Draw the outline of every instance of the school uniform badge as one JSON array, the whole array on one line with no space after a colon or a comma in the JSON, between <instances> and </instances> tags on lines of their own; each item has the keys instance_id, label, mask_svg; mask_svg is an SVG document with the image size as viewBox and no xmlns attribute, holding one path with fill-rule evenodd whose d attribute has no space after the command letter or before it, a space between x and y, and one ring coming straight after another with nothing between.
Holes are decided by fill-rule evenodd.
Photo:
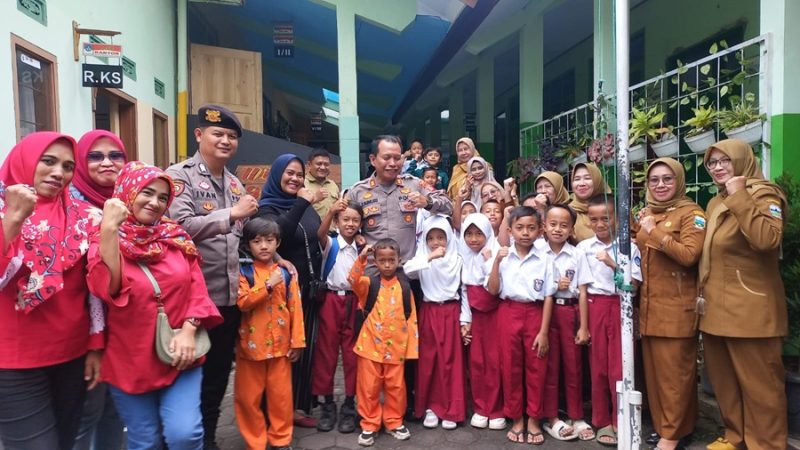
<instances>
[{"instance_id":1,"label":"school uniform badge","mask_svg":"<svg viewBox=\"0 0 800 450\"><path fill-rule=\"evenodd\" d=\"M571 269L568 269L566 272L566 277L570 279L571 280L573 280L575 274L575 270Z\"/></svg>"},{"instance_id":2,"label":"school uniform badge","mask_svg":"<svg viewBox=\"0 0 800 450\"><path fill-rule=\"evenodd\" d=\"M543 280L539 279L535 279L534 282L534 290L538 292L539 292L542 290L543 284Z\"/></svg>"}]
</instances>

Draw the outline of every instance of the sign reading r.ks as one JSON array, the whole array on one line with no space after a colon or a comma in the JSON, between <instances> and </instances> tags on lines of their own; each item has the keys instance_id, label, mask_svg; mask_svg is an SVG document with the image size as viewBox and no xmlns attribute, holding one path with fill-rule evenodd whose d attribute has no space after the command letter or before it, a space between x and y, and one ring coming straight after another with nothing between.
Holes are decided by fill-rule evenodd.
<instances>
[{"instance_id":1,"label":"sign reading r.ks","mask_svg":"<svg viewBox=\"0 0 800 450\"><path fill-rule=\"evenodd\" d=\"M123 73L122 66L95 64L82 64L82 87L123 88Z\"/></svg>"}]
</instances>

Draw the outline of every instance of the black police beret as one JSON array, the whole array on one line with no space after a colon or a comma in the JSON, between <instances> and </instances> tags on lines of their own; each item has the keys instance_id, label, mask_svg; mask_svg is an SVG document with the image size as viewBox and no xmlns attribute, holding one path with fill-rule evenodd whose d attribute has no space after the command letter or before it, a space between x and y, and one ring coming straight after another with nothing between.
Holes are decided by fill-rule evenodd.
<instances>
[{"instance_id":1,"label":"black police beret","mask_svg":"<svg viewBox=\"0 0 800 450\"><path fill-rule=\"evenodd\" d=\"M214 126L229 129L236 131L237 136L241 137L242 133L241 123L233 112L226 108L216 105L203 105L198 110L199 127Z\"/></svg>"}]
</instances>

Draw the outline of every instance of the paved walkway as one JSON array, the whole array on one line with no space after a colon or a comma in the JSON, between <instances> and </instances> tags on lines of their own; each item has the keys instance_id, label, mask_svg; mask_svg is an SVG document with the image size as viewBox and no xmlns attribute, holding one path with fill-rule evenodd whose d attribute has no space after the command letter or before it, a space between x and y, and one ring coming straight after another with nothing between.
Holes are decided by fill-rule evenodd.
<instances>
[{"instance_id":1,"label":"paved walkway","mask_svg":"<svg viewBox=\"0 0 800 450\"><path fill-rule=\"evenodd\" d=\"M506 431L478 430L466 425L451 431L440 429L425 429L420 422L406 423L412 434L408 441L398 441L390 435L381 432L372 448L378 449L437 450L490 450L531 448L531 446L509 442L505 437ZM315 429L295 428L295 437L293 444L294 450L353 450L362 448L357 443L357 433L343 434L333 431L325 433L319 432ZM223 403L223 414L220 420L217 435L218 443L223 450L244 450L245 446L237 429L232 406L233 398L232 385L233 375ZM701 416L695 436L696 442L689 446L690 450L705 450L705 444L712 441L719 429L707 408L701 408ZM609 448L595 442L561 442L546 436L546 441L542 448L579 450L586 449L599 450ZM336 376L335 389L335 397L340 405L343 397L343 378L340 366ZM645 444L641 449L649 449ZM319 411L313 411L317 416Z\"/></svg>"}]
</instances>

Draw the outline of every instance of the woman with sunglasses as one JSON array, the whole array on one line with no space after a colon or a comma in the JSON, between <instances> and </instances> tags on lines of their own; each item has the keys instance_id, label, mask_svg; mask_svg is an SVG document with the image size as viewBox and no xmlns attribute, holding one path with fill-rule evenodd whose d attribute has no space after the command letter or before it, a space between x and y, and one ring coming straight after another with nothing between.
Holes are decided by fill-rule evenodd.
<instances>
[{"instance_id":1,"label":"woman with sunglasses","mask_svg":"<svg viewBox=\"0 0 800 450\"><path fill-rule=\"evenodd\" d=\"M683 165L673 158L658 158L648 166L646 178L646 192L647 206L640 215L639 230L636 237L641 256L643 283L640 290L640 325L644 363L644 372L653 426L660 439L656 448L660 450L674 450L681 447L679 441L691 433L697 418L697 398L696 385L697 323L695 309L697 290L697 266L705 236L706 218L700 206L686 196L685 175Z\"/></svg>"},{"instance_id":2,"label":"woman with sunglasses","mask_svg":"<svg viewBox=\"0 0 800 450\"><path fill-rule=\"evenodd\" d=\"M86 201L97 207L102 209L105 201L112 196L114 184L120 171L127 160L124 144L117 135L105 130L93 130L83 134L77 145L75 173L70 188L70 192L74 198ZM110 448L120 448L124 436L123 427L109 394L105 383L100 383L87 392L79 429L73 450L88 450ZM101 333L105 325L102 301L91 295L89 300L92 322L92 332ZM100 358L100 352L90 352L90 358Z\"/></svg>"},{"instance_id":3,"label":"woman with sunglasses","mask_svg":"<svg viewBox=\"0 0 800 450\"><path fill-rule=\"evenodd\" d=\"M708 224L699 267L700 297L704 307L699 326L703 336L705 362L725 427L725 434L707 447L712 450L759 449L786 448L787 436L786 400L784 382L785 374L781 356L783 338L788 332L786 297L779 269L780 251L783 233L786 198L780 187L764 179L751 147L742 140L729 139L714 143L704 156L704 164L719 192L707 205Z\"/></svg>"}]
</instances>

